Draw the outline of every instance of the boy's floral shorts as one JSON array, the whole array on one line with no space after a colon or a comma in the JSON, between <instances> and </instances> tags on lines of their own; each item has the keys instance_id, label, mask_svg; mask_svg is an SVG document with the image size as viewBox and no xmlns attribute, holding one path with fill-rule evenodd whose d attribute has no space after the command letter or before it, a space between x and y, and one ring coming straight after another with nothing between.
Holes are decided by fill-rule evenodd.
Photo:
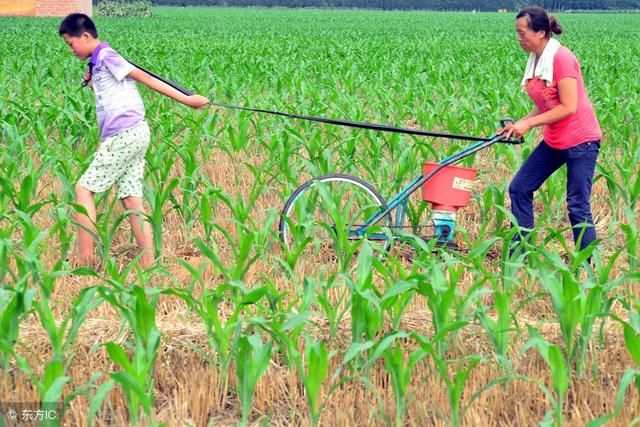
<instances>
[{"instance_id":1,"label":"boy's floral shorts","mask_svg":"<svg viewBox=\"0 0 640 427\"><path fill-rule=\"evenodd\" d=\"M150 132L147 124L144 120L139 124L107 138L102 142L91 163L79 180L78 185L95 193L106 191L115 183L117 188L117 198L122 199L128 197L143 197L142 184L145 162L145 156L150 140Z\"/></svg>"}]
</instances>

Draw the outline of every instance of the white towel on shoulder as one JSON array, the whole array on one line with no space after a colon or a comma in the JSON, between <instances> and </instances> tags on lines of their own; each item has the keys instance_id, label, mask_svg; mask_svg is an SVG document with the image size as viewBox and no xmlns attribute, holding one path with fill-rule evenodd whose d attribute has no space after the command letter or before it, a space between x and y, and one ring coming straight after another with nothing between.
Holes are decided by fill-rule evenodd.
<instances>
[{"instance_id":1,"label":"white towel on shoulder","mask_svg":"<svg viewBox=\"0 0 640 427\"><path fill-rule=\"evenodd\" d=\"M561 46L560 42L554 38L550 38L542 54L536 63L536 54L531 51L521 84L523 91L525 90L527 81L535 77L545 81L547 86L551 86L553 79L553 67L554 57L556 53Z\"/></svg>"}]
</instances>

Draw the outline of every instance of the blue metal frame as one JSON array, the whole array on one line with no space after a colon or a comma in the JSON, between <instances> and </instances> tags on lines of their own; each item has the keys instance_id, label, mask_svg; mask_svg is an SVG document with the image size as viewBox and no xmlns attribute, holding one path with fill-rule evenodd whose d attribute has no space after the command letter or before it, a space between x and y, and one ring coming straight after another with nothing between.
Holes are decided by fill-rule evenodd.
<instances>
[{"instance_id":1,"label":"blue metal frame","mask_svg":"<svg viewBox=\"0 0 640 427\"><path fill-rule=\"evenodd\" d=\"M404 223L408 201L409 197L444 167L455 163L473 154L498 142L512 142L510 141L504 141L503 136L499 134L494 134L487 140L478 142L440 161L439 166L426 176L422 175L417 177L412 181L396 195L387 202L387 208L379 210L369 218L360 226L354 230L350 230L349 235L355 237L363 237L371 226L375 225L397 208L396 218L394 228L400 228ZM450 230L445 237L439 236L445 241L450 241L453 237L453 221L449 220L445 220L440 224L436 224L436 226L449 226ZM380 233L373 233L368 236L373 239L387 239L386 234Z\"/></svg>"}]
</instances>

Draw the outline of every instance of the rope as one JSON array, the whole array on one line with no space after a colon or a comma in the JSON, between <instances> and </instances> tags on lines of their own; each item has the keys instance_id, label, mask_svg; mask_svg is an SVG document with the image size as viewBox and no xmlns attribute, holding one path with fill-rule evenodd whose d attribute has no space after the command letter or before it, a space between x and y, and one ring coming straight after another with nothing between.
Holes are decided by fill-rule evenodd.
<instances>
[{"instance_id":1,"label":"rope","mask_svg":"<svg viewBox=\"0 0 640 427\"><path fill-rule=\"evenodd\" d=\"M495 139L496 135L489 137L479 137L464 135L415 129L404 128L387 125L336 119L327 118L289 113L272 110L232 105L215 102L209 102L210 105L222 108L269 114L288 118L330 124L347 127L373 130L378 131L432 137L438 137L448 139L472 141L490 141ZM150 71L132 62L127 60L134 66L172 87L182 93L188 96L194 95L194 93L185 88ZM520 143L523 141L510 139L502 142L515 143Z\"/></svg>"}]
</instances>

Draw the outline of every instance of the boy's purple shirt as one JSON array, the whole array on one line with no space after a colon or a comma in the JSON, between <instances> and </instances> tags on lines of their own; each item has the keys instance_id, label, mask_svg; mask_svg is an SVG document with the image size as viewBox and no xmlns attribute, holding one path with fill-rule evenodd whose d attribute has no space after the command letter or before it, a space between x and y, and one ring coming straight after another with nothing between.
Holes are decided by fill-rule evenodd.
<instances>
[{"instance_id":1,"label":"boy's purple shirt","mask_svg":"<svg viewBox=\"0 0 640 427\"><path fill-rule=\"evenodd\" d=\"M88 66L91 73L93 72L93 68L97 62L97 60L101 50L104 48L110 47L109 43L107 42L101 42L96 48L92 54L90 58Z\"/></svg>"},{"instance_id":2,"label":"boy's purple shirt","mask_svg":"<svg viewBox=\"0 0 640 427\"><path fill-rule=\"evenodd\" d=\"M107 42L101 42L96 48L90 57L89 64L95 97L97 118L101 139L105 139L127 129L134 127L144 119L144 105L133 80L126 79L126 75L133 67L130 63L115 52ZM104 48L108 51L103 52Z\"/></svg>"}]
</instances>

